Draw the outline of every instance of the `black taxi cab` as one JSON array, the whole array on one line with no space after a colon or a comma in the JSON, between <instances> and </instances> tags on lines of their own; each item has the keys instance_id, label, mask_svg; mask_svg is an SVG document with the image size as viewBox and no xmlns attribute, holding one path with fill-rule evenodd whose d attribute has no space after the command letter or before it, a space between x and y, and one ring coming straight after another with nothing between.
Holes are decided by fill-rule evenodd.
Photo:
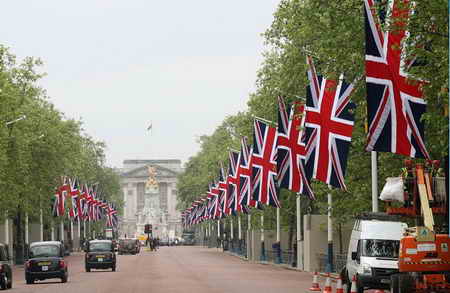
<instances>
[{"instance_id":1,"label":"black taxi cab","mask_svg":"<svg viewBox=\"0 0 450 293\"><path fill-rule=\"evenodd\" d=\"M88 242L85 252L86 252L85 257L85 266L86 272L90 272L92 268L93 269L107 269L111 268L113 272L116 270L116 261L115 248L111 240L92 240Z\"/></svg>"},{"instance_id":2,"label":"black taxi cab","mask_svg":"<svg viewBox=\"0 0 450 293\"><path fill-rule=\"evenodd\" d=\"M25 265L25 278L27 284L32 284L36 280L42 280L55 278L59 278L63 284L68 281L68 267L64 257L65 250L63 244L58 241L45 241L43 242L35 242L30 245L28 259Z\"/></svg>"},{"instance_id":3,"label":"black taxi cab","mask_svg":"<svg viewBox=\"0 0 450 293\"><path fill-rule=\"evenodd\" d=\"M3 290L12 288L12 271L11 267L9 254L8 250L8 246L6 244L0 243L0 286Z\"/></svg>"}]
</instances>

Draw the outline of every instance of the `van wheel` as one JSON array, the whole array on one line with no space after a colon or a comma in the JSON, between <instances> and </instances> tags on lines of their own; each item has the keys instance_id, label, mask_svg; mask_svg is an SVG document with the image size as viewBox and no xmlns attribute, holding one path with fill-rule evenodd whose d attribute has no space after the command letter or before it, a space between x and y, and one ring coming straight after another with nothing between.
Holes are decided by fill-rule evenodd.
<instances>
[{"instance_id":1,"label":"van wheel","mask_svg":"<svg viewBox=\"0 0 450 293\"><path fill-rule=\"evenodd\" d=\"M400 274L398 278L398 287L399 293L408 293L413 291L413 287L414 281L412 277L410 275L406 274Z\"/></svg>"},{"instance_id":2,"label":"van wheel","mask_svg":"<svg viewBox=\"0 0 450 293\"><path fill-rule=\"evenodd\" d=\"M399 275L397 274L393 274L392 276L391 274L391 279L390 292L393 293L399 293Z\"/></svg>"}]
</instances>

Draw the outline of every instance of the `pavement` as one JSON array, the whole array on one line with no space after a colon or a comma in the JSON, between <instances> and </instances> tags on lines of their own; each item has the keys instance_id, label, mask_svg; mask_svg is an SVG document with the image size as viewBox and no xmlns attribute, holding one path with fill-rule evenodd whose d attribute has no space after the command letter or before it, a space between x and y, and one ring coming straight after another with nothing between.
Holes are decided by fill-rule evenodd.
<instances>
[{"instance_id":1,"label":"pavement","mask_svg":"<svg viewBox=\"0 0 450 293\"><path fill-rule=\"evenodd\" d=\"M15 267L13 271L13 292L42 293L58 292L63 293L93 292L98 293L138 293L142 292L163 293L241 293L284 293L299 293L307 292L311 286L312 278L311 273L294 270L289 270L284 267L248 262L240 258L212 249L196 246L175 246L171 247L162 247L156 252L142 250L139 255L117 255L117 272L109 270L95 270L87 274L84 269L84 255L80 253L75 253L65 258L69 265L69 278L68 283L62 284L58 279L43 281L39 281L32 285L25 284L23 267ZM322 289L324 279L321 277Z\"/></svg>"}]
</instances>

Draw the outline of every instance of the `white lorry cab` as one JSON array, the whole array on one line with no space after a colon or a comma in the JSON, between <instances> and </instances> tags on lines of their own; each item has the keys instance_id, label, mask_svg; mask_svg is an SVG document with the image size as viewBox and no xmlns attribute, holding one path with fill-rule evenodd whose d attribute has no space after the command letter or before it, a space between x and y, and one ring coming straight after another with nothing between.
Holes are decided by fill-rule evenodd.
<instances>
[{"instance_id":1,"label":"white lorry cab","mask_svg":"<svg viewBox=\"0 0 450 293\"><path fill-rule=\"evenodd\" d=\"M398 272L398 260L400 240L408 224L402 222L376 219L370 219L366 216L356 220L353 228L349 245L346 266L341 272L343 280L347 281L348 293L354 275L356 278L357 292L361 293L366 289L390 289L390 275Z\"/></svg>"}]
</instances>

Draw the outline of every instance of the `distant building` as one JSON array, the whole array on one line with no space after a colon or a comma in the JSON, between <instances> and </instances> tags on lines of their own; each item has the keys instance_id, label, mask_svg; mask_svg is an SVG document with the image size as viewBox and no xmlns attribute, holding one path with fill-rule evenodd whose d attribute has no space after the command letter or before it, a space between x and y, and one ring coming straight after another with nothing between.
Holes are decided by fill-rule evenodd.
<instances>
[{"instance_id":1,"label":"distant building","mask_svg":"<svg viewBox=\"0 0 450 293\"><path fill-rule=\"evenodd\" d=\"M125 160L122 169L120 169L121 187L123 191L124 201L124 212L123 217L120 222L119 233L121 237L135 237L144 233L144 224L152 224L153 228L153 236L163 238L172 238L176 236L180 236L182 232L181 217L180 213L176 208L178 202L176 185L177 183L177 177L182 171L181 160ZM152 185L147 183L152 181Z\"/></svg>"}]
</instances>

